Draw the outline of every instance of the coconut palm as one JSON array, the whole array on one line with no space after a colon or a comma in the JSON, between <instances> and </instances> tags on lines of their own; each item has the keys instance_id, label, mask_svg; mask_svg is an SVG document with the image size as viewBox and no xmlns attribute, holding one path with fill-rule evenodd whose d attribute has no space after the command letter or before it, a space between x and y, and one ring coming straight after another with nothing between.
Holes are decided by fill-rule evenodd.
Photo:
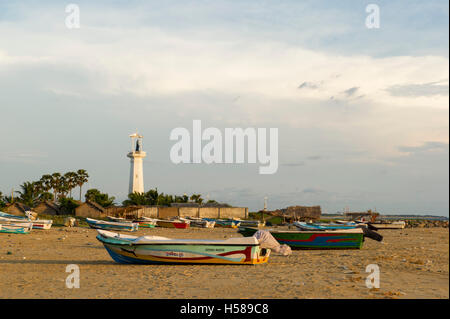
<instances>
[{"instance_id":1,"label":"coconut palm","mask_svg":"<svg viewBox=\"0 0 450 319\"><path fill-rule=\"evenodd\" d=\"M142 193L135 192L133 193L128 194L128 199L122 202L124 206L137 205L146 205L150 204L148 198Z\"/></svg>"},{"instance_id":2,"label":"coconut palm","mask_svg":"<svg viewBox=\"0 0 450 319\"><path fill-rule=\"evenodd\" d=\"M80 194L79 199L81 202L82 187L84 183L88 182L89 175L88 175L87 171L83 169L79 169L76 173L77 175L75 179L75 182L78 187L79 185Z\"/></svg>"},{"instance_id":3,"label":"coconut palm","mask_svg":"<svg viewBox=\"0 0 450 319\"><path fill-rule=\"evenodd\" d=\"M62 186L62 177L60 173L54 173L50 176L52 177L51 184L54 194L55 200L58 200L59 196L58 196L61 190Z\"/></svg>"},{"instance_id":4,"label":"coconut palm","mask_svg":"<svg viewBox=\"0 0 450 319\"><path fill-rule=\"evenodd\" d=\"M47 174L44 174L39 181L43 192L47 192L52 189L52 181L53 179L51 175Z\"/></svg>"},{"instance_id":5,"label":"coconut palm","mask_svg":"<svg viewBox=\"0 0 450 319\"><path fill-rule=\"evenodd\" d=\"M191 194L190 200L194 201L194 202L199 204L201 205L203 201L202 197L201 199L201 194L193 194L192 196Z\"/></svg>"},{"instance_id":6,"label":"coconut palm","mask_svg":"<svg viewBox=\"0 0 450 319\"><path fill-rule=\"evenodd\" d=\"M73 172L68 172L64 174L65 183L67 188L69 192L69 197L72 198L72 189L77 186L77 173Z\"/></svg>"},{"instance_id":7,"label":"coconut palm","mask_svg":"<svg viewBox=\"0 0 450 319\"><path fill-rule=\"evenodd\" d=\"M19 187L21 187L21 191L16 191L16 193L20 194L19 199L19 201L30 207L33 207L38 200L39 196L39 192L37 190L35 186L35 182L25 182Z\"/></svg>"}]
</instances>

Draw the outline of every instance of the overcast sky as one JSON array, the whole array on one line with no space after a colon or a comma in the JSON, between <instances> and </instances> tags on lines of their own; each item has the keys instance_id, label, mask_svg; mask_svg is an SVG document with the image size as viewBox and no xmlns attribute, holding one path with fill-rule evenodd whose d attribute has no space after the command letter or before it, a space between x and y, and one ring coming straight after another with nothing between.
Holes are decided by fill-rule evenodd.
<instances>
[{"instance_id":1,"label":"overcast sky","mask_svg":"<svg viewBox=\"0 0 450 319\"><path fill-rule=\"evenodd\" d=\"M128 190L130 134L137 129L144 135L144 149L148 155L144 162L145 189L155 188L166 193L201 193L219 201L256 210L263 209L264 196L268 196L268 209L298 205L321 205L323 212L376 209L382 213L434 214L449 216L449 78L448 39L449 9L447 1L97 1L74 1L80 8L80 29L68 29L65 24L67 3L60 1L0 1L0 191L8 193L24 182L39 179L43 174L84 168L91 176L86 188L98 188L122 201ZM168 153L174 142L169 140L171 129L184 127L191 131L193 119L200 119L204 127L279 128L279 169L274 175L258 175L259 164L172 164ZM365 25L366 5L374 2L380 6L380 29L368 29Z\"/></svg>"}]
</instances>

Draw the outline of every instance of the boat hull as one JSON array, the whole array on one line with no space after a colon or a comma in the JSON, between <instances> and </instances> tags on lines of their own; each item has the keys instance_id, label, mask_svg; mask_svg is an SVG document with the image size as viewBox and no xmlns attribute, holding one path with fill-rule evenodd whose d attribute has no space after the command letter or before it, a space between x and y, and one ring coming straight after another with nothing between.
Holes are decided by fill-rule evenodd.
<instances>
[{"instance_id":1,"label":"boat hull","mask_svg":"<svg viewBox=\"0 0 450 319\"><path fill-rule=\"evenodd\" d=\"M157 226L167 228L172 228L185 229L189 227L189 223L183 222L170 221L158 220L157 222Z\"/></svg>"},{"instance_id":2,"label":"boat hull","mask_svg":"<svg viewBox=\"0 0 450 319\"><path fill-rule=\"evenodd\" d=\"M119 263L132 264L224 264L247 265L267 263L271 250L263 249L258 245L250 245L192 244L130 244L130 242L103 237L99 234L96 238L101 241L113 260Z\"/></svg>"},{"instance_id":3,"label":"boat hull","mask_svg":"<svg viewBox=\"0 0 450 319\"><path fill-rule=\"evenodd\" d=\"M142 221L134 221L140 226L138 227L149 228L153 228L157 226L154 223Z\"/></svg>"},{"instance_id":4,"label":"boat hull","mask_svg":"<svg viewBox=\"0 0 450 319\"><path fill-rule=\"evenodd\" d=\"M331 232L323 231L278 231L270 230L271 235L281 244L285 244L289 246L293 249L361 249L363 244L364 237L362 232L354 233L343 232L335 231ZM251 228L239 228L239 232L245 236L252 236L259 229Z\"/></svg>"},{"instance_id":5,"label":"boat hull","mask_svg":"<svg viewBox=\"0 0 450 319\"><path fill-rule=\"evenodd\" d=\"M138 229L138 224L134 223L124 223L110 222L106 222L97 220L93 220L88 218L86 220L89 226L94 229L112 230L131 231L137 231Z\"/></svg>"},{"instance_id":6,"label":"boat hull","mask_svg":"<svg viewBox=\"0 0 450 319\"><path fill-rule=\"evenodd\" d=\"M11 224L0 224L0 233L17 234L28 234L30 231L32 227L32 225L30 224L26 225L22 225L18 224L17 225Z\"/></svg>"},{"instance_id":7,"label":"boat hull","mask_svg":"<svg viewBox=\"0 0 450 319\"><path fill-rule=\"evenodd\" d=\"M32 227L33 229L37 229L46 230L50 229L52 225L52 221L50 220L45 220L39 221L41 220L36 220L31 222L33 226Z\"/></svg>"},{"instance_id":8,"label":"boat hull","mask_svg":"<svg viewBox=\"0 0 450 319\"><path fill-rule=\"evenodd\" d=\"M368 224L375 228L380 230L383 229L404 229L406 224L402 223L370 223Z\"/></svg>"},{"instance_id":9,"label":"boat hull","mask_svg":"<svg viewBox=\"0 0 450 319\"><path fill-rule=\"evenodd\" d=\"M218 219L202 218L205 220L210 221L214 221L215 223L215 227L228 228L238 228L240 224L240 221L230 220L222 220Z\"/></svg>"}]
</instances>

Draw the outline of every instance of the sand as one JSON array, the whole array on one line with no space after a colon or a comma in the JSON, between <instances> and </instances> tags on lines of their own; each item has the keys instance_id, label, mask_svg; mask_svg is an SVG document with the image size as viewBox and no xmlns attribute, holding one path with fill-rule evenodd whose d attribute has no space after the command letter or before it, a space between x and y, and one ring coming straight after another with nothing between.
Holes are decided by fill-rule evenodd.
<instances>
[{"instance_id":1,"label":"sand","mask_svg":"<svg viewBox=\"0 0 450 319\"><path fill-rule=\"evenodd\" d=\"M80 227L70 228L53 227L50 231L34 230L28 235L10 234L0 234L0 298L296 298L449 298L449 230L445 228L420 228L379 231L384 237L383 243L366 239L362 250L294 250L290 257L272 255L267 264L243 266L201 265L122 265L114 262L97 239L95 230ZM177 238L212 238L219 239L242 236L235 230L222 228L210 229L191 228L187 230L157 228L138 230L137 235L151 234ZM367 288L365 282L367 275L366 266L370 264L377 264L380 269L380 289ZM80 270L80 288L66 288L67 264L77 264Z\"/></svg>"}]
</instances>

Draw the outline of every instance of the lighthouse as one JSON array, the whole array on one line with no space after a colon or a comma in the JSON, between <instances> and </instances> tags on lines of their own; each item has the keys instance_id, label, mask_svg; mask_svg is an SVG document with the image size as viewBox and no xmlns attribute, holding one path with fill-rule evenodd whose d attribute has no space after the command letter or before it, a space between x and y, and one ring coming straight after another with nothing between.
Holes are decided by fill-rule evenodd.
<instances>
[{"instance_id":1,"label":"lighthouse","mask_svg":"<svg viewBox=\"0 0 450 319\"><path fill-rule=\"evenodd\" d=\"M129 135L131 139L131 151L127 155L128 158L130 158L130 170L129 189L129 193L133 193L135 192L140 193L144 193L143 167L143 160L146 156L146 152L142 151L142 142L143 136L136 133Z\"/></svg>"}]
</instances>

